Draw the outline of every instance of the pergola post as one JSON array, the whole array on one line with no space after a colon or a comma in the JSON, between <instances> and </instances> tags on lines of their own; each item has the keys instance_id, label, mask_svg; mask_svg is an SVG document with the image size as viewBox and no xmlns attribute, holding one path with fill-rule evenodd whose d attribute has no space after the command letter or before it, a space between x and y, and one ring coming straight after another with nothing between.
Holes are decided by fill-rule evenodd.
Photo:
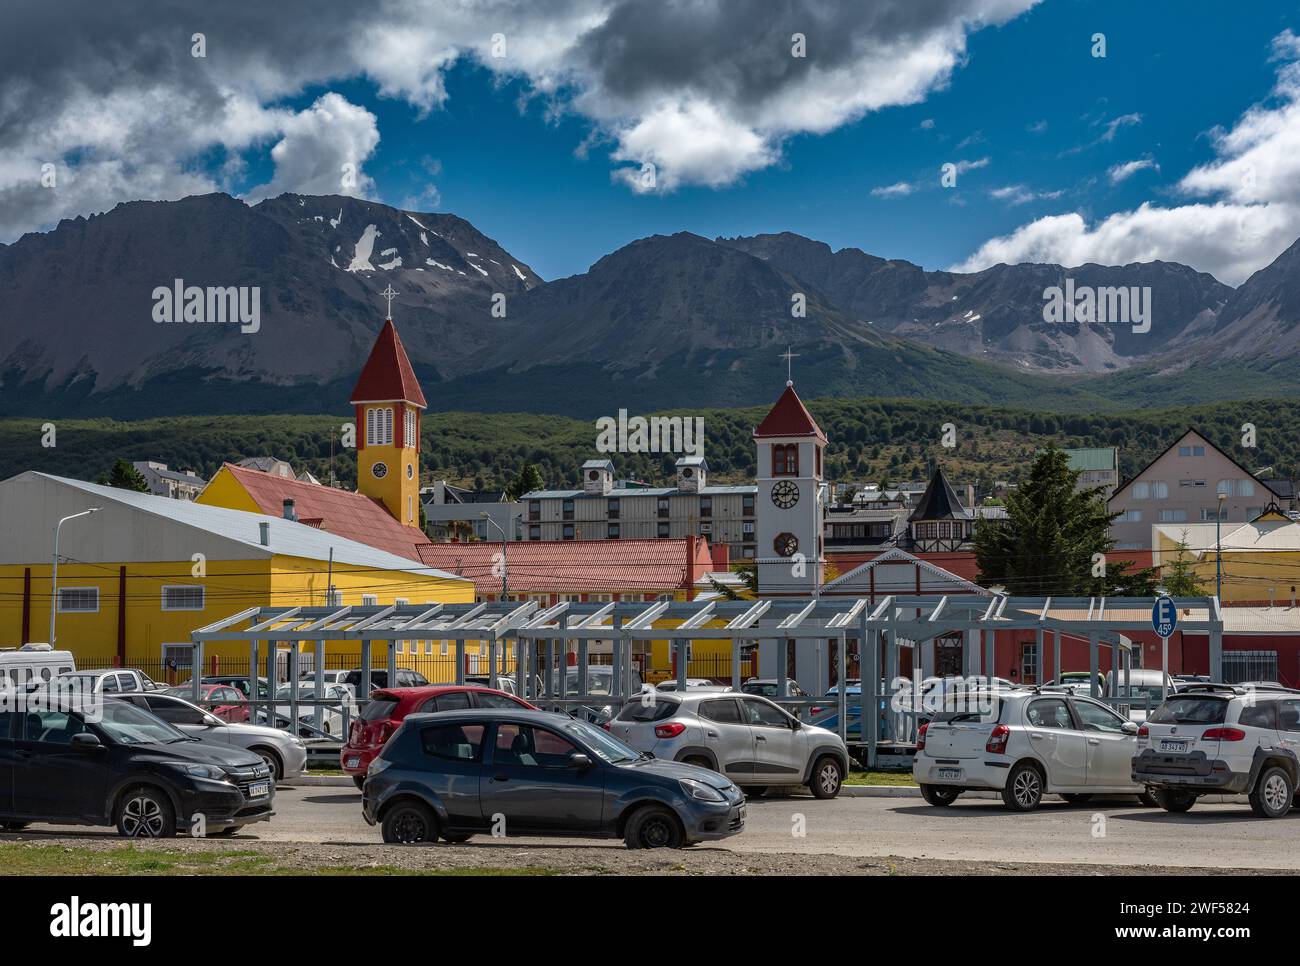
<instances>
[{"instance_id":1,"label":"pergola post","mask_svg":"<svg viewBox=\"0 0 1300 966\"><path fill-rule=\"evenodd\" d=\"M1222 623L1217 621L1210 631L1209 638L1209 668L1211 680L1217 683L1224 681L1222 650Z\"/></svg>"},{"instance_id":2,"label":"pergola post","mask_svg":"<svg viewBox=\"0 0 1300 966\"><path fill-rule=\"evenodd\" d=\"M740 684L740 655L743 639L737 637L732 639L731 670L731 685L734 690L739 690Z\"/></svg>"},{"instance_id":3,"label":"pergola post","mask_svg":"<svg viewBox=\"0 0 1300 966\"><path fill-rule=\"evenodd\" d=\"M397 668L396 639L389 637L386 642L387 644L387 673L388 687L392 688L397 686Z\"/></svg>"},{"instance_id":4,"label":"pergola post","mask_svg":"<svg viewBox=\"0 0 1300 966\"><path fill-rule=\"evenodd\" d=\"M1036 678L1035 683L1041 686L1046 682L1045 673L1044 633L1041 628L1036 631L1036 642L1035 651L1036 661L1035 672Z\"/></svg>"},{"instance_id":5,"label":"pergola post","mask_svg":"<svg viewBox=\"0 0 1300 966\"><path fill-rule=\"evenodd\" d=\"M496 689L498 685L498 674L497 657L498 651L497 638L494 636L487 639L487 643L490 667L489 674L489 687Z\"/></svg>"},{"instance_id":6,"label":"pergola post","mask_svg":"<svg viewBox=\"0 0 1300 966\"><path fill-rule=\"evenodd\" d=\"M588 665L588 639L584 637L577 639L579 675L579 697L585 700L588 695L587 669Z\"/></svg>"},{"instance_id":7,"label":"pergola post","mask_svg":"<svg viewBox=\"0 0 1300 966\"><path fill-rule=\"evenodd\" d=\"M863 735L867 742L868 768L875 768L877 761L877 748L880 722L879 701L887 696L880 692L879 632L873 628L868 629L864 613L861 632L863 642L861 660L862 665L861 712Z\"/></svg>"},{"instance_id":8,"label":"pergola post","mask_svg":"<svg viewBox=\"0 0 1300 966\"><path fill-rule=\"evenodd\" d=\"M1054 643L1053 662L1053 675L1055 680L1061 684L1061 631L1058 629L1053 632Z\"/></svg>"},{"instance_id":9,"label":"pergola post","mask_svg":"<svg viewBox=\"0 0 1300 966\"><path fill-rule=\"evenodd\" d=\"M847 642L846 634L842 629L838 635L837 658L837 683L839 734L842 741L847 745L847 682L846 678L847 660L846 652Z\"/></svg>"},{"instance_id":10,"label":"pergola post","mask_svg":"<svg viewBox=\"0 0 1300 966\"><path fill-rule=\"evenodd\" d=\"M1099 637L1098 632L1094 631L1089 633L1089 666L1090 670L1089 687L1089 696L1100 697L1097 693L1097 679L1099 671L1099 660L1098 655Z\"/></svg>"},{"instance_id":11,"label":"pergola post","mask_svg":"<svg viewBox=\"0 0 1300 966\"><path fill-rule=\"evenodd\" d=\"M984 630L984 676L991 681L995 676L995 647L996 643L995 632L991 630Z\"/></svg>"},{"instance_id":12,"label":"pergola post","mask_svg":"<svg viewBox=\"0 0 1300 966\"><path fill-rule=\"evenodd\" d=\"M360 675L361 679L358 691L358 698L363 701L369 699L371 688L371 668L372 656L370 639L364 638L360 641L361 649L360 664L361 662Z\"/></svg>"},{"instance_id":13,"label":"pergola post","mask_svg":"<svg viewBox=\"0 0 1300 966\"><path fill-rule=\"evenodd\" d=\"M455 638L456 654L456 664L455 679L454 683L458 685L463 685L465 676L465 648L466 640L464 636L458 636Z\"/></svg>"},{"instance_id":14,"label":"pergola post","mask_svg":"<svg viewBox=\"0 0 1300 966\"><path fill-rule=\"evenodd\" d=\"M788 650L789 640L782 635L776 639L777 673L777 691L778 697L785 697L788 685Z\"/></svg>"},{"instance_id":15,"label":"pergola post","mask_svg":"<svg viewBox=\"0 0 1300 966\"><path fill-rule=\"evenodd\" d=\"M678 687L679 691L685 693L688 674L689 654L689 645L687 639L679 637L672 638L675 649Z\"/></svg>"},{"instance_id":16,"label":"pergola post","mask_svg":"<svg viewBox=\"0 0 1300 966\"><path fill-rule=\"evenodd\" d=\"M296 724L299 719L298 664L298 641L292 641L287 656L287 672L289 680L290 720ZM318 706L316 710L323 722L323 707ZM323 698L322 694L318 694L317 699Z\"/></svg>"},{"instance_id":17,"label":"pergola post","mask_svg":"<svg viewBox=\"0 0 1300 966\"><path fill-rule=\"evenodd\" d=\"M324 669L325 641L322 637L313 641L314 653L314 692L319 700L324 694ZM347 736L349 727L348 714L348 706L345 701L344 706L343 736Z\"/></svg>"},{"instance_id":18,"label":"pergola post","mask_svg":"<svg viewBox=\"0 0 1300 966\"><path fill-rule=\"evenodd\" d=\"M201 640L193 642L191 656L191 670L192 702L198 703L200 696L200 687L204 664L204 645Z\"/></svg>"}]
</instances>

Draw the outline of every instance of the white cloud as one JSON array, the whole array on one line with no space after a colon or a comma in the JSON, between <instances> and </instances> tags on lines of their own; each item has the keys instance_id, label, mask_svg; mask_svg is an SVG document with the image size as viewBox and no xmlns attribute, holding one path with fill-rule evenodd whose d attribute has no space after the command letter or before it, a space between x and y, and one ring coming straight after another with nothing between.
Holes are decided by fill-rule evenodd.
<instances>
[{"instance_id":1,"label":"white cloud","mask_svg":"<svg viewBox=\"0 0 1300 966\"><path fill-rule=\"evenodd\" d=\"M1062 190L1048 191L1042 191L1030 188L1022 184L1014 184L991 189L989 192L990 196L998 200L1004 201L1011 206L1015 206L1039 200L1054 200L1060 198L1063 194Z\"/></svg>"},{"instance_id":2,"label":"white cloud","mask_svg":"<svg viewBox=\"0 0 1300 966\"><path fill-rule=\"evenodd\" d=\"M283 118L281 125L282 136L270 152L276 169L272 181L249 192L249 200L253 202L287 192L310 194L338 194L365 197L373 193L374 183L361 168L380 140L375 116L365 108L354 105L338 94L328 93L319 98L309 109Z\"/></svg>"},{"instance_id":3,"label":"white cloud","mask_svg":"<svg viewBox=\"0 0 1300 966\"><path fill-rule=\"evenodd\" d=\"M1152 170L1159 171L1159 166L1152 158L1144 158L1113 165L1107 172L1110 183L1115 184L1121 183L1142 170Z\"/></svg>"},{"instance_id":4,"label":"white cloud","mask_svg":"<svg viewBox=\"0 0 1300 966\"><path fill-rule=\"evenodd\" d=\"M1135 126L1141 123L1143 119L1142 115L1137 113L1130 113L1113 118L1105 123L1105 129L1100 138L1101 141L1109 142L1114 140L1118 131L1124 127Z\"/></svg>"},{"instance_id":5,"label":"white cloud","mask_svg":"<svg viewBox=\"0 0 1300 966\"><path fill-rule=\"evenodd\" d=\"M1300 235L1300 40L1288 30L1274 39L1273 54L1279 65L1271 101L1248 108L1230 129L1212 132L1216 159L1189 171L1175 187L1189 202L1167 208L1144 204L1134 210L1114 213L1092 225L1078 212L1035 220L1004 236L991 239L953 269L970 272L1001 262L1054 262L1073 267L1086 262L1116 264L1137 261L1166 260L1186 263L1234 286L1270 262ZM1116 165L1111 174L1122 173L1126 165Z\"/></svg>"},{"instance_id":6,"label":"white cloud","mask_svg":"<svg viewBox=\"0 0 1300 966\"><path fill-rule=\"evenodd\" d=\"M870 193L874 196L888 198L905 196L913 193L916 189L914 185L908 182L898 182L890 185L873 188Z\"/></svg>"}]
</instances>

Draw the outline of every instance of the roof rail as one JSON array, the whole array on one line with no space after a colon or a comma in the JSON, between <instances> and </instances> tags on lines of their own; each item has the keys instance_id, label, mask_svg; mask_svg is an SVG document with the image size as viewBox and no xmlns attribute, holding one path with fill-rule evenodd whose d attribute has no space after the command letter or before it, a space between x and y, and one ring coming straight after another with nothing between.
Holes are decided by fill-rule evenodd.
<instances>
[{"instance_id":1,"label":"roof rail","mask_svg":"<svg viewBox=\"0 0 1300 966\"><path fill-rule=\"evenodd\" d=\"M1209 692L1230 692L1236 694L1242 694L1246 693L1244 689L1236 685L1224 683L1209 683L1201 682L1199 683L1191 684L1178 688L1176 693L1181 694L1200 691Z\"/></svg>"}]
</instances>

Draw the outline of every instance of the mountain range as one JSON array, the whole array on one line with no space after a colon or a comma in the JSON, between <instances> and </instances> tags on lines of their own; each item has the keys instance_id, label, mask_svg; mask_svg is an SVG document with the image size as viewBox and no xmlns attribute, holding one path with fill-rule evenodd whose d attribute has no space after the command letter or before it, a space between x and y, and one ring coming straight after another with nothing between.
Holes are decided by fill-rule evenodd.
<instances>
[{"instance_id":1,"label":"mountain range","mask_svg":"<svg viewBox=\"0 0 1300 966\"><path fill-rule=\"evenodd\" d=\"M448 214L410 212L348 197L284 195L251 206L221 193L168 202L132 202L0 245L0 416L346 412L349 390L385 315L382 291L396 292L391 309L432 409L549 412L585 417L616 412L769 403L786 379L786 347L793 351L795 379L805 396L912 397L1075 411L1288 395L1300 384L1300 241L1235 289L1179 263L1153 262L1119 266L999 265L971 274L936 271L787 233L711 239L688 233L642 238L608 254L580 275L548 281L464 219ZM1072 287L1150 289L1151 329L1134 333L1129 325L1044 320L1045 289ZM259 290L257 331L210 319L157 321L158 292L207 292L233 286Z\"/></svg>"}]
</instances>

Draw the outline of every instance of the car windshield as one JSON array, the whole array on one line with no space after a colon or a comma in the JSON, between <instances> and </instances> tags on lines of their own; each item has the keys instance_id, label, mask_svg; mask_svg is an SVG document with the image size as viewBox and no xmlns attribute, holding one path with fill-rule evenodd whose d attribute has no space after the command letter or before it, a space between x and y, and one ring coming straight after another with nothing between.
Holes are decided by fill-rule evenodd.
<instances>
[{"instance_id":1,"label":"car windshield","mask_svg":"<svg viewBox=\"0 0 1300 966\"><path fill-rule=\"evenodd\" d=\"M102 716L97 724L117 742L130 745L152 743L168 743L191 740L184 733L156 716L125 701L117 700L107 700L102 703Z\"/></svg>"},{"instance_id":2,"label":"car windshield","mask_svg":"<svg viewBox=\"0 0 1300 966\"><path fill-rule=\"evenodd\" d=\"M1205 695L1172 696L1149 716L1148 723L1161 724L1219 724L1225 721L1228 702L1225 698Z\"/></svg>"},{"instance_id":3,"label":"car windshield","mask_svg":"<svg viewBox=\"0 0 1300 966\"><path fill-rule=\"evenodd\" d=\"M585 722L574 720L561 725L562 730L577 738L603 760L609 763L616 763L638 760L641 754L608 733Z\"/></svg>"},{"instance_id":4,"label":"car windshield","mask_svg":"<svg viewBox=\"0 0 1300 966\"><path fill-rule=\"evenodd\" d=\"M1158 704L1162 699L1162 693L1160 685L1131 685L1126 689L1121 685L1117 685L1115 696L1141 700L1147 700Z\"/></svg>"}]
</instances>

